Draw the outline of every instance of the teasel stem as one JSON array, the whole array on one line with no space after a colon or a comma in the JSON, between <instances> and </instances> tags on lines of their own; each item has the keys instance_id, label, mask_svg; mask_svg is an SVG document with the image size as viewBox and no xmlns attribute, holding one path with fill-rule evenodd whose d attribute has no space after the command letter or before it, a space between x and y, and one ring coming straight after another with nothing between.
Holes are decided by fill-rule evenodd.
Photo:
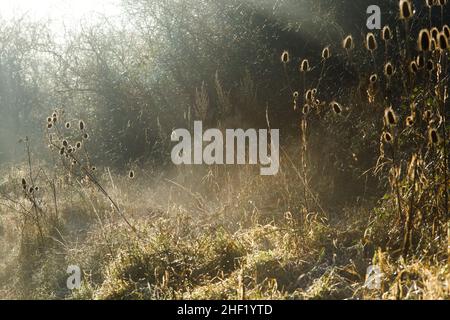
<instances>
[{"instance_id":1,"label":"teasel stem","mask_svg":"<svg viewBox=\"0 0 450 320\"><path fill-rule=\"evenodd\" d=\"M400 189L398 181L397 173L395 171L395 190L397 201L397 205L398 213L399 217L398 217L400 224L402 221L402 213L401 198ZM394 137L392 152L393 169L397 170L397 166L396 151L398 147L398 140L397 133L395 133Z\"/></svg>"},{"instance_id":2,"label":"teasel stem","mask_svg":"<svg viewBox=\"0 0 450 320\"><path fill-rule=\"evenodd\" d=\"M416 180L417 178L417 159L412 163L413 169L413 180L411 193L410 200L410 206L407 219L406 221L404 238L403 247L403 255L405 258L407 257L411 242L412 238L412 228L414 223L415 209L414 211L415 201Z\"/></svg>"},{"instance_id":3,"label":"teasel stem","mask_svg":"<svg viewBox=\"0 0 450 320\"><path fill-rule=\"evenodd\" d=\"M39 217L39 210L37 206L36 199L34 192L29 195L33 205L33 209L35 213L35 217L34 219L36 222L41 242L42 245L44 245L44 237L42 228L41 223ZM28 163L29 175L31 186L34 186L34 181L32 169L31 154L30 145L28 135L25 139L26 148L27 156Z\"/></svg>"},{"instance_id":4,"label":"teasel stem","mask_svg":"<svg viewBox=\"0 0 450 320\"><path fill-rule=\"evenodd\" d=\"M309 213L309 209L307 195L307 185L308 181L307 176L307 164L306 160L307 144L307 115L303 115L303 118L301 124L302 137L301 156L301 161L302 169L304 184L304 194L305 208L307 213Z\"/></svg>"},{"instance_id":5,"label":"teasel stem","mask_svg":"<svg viewBox=\"0 0 450 320\"><path fill-rule=\"evenodd\" d=\"M290 80L287 70L287 69L286 65L288 64L283 64L283 67L284 73L290 94L292 96L294 91L293 91Z\"/></svg>"}]
</instances>

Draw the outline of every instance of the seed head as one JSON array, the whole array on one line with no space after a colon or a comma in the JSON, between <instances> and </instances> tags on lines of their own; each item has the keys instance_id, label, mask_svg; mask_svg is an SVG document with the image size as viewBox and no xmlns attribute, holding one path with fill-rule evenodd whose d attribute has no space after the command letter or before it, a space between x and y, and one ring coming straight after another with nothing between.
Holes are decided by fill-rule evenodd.
<instances>
[{"instance_id":1,"label":"seed head","mask_svg":"<svg viewBox=\"0 0 450 320\"><path fill-rule=\"evenodd\" d=\"M449 47L449 41L447 37L444 32L443 32L439 33L439 34L437 43L440 50L443 51L447 50Z\"/></svg>"},{"instance_id":2,"label":"seed head","mask_svg":"<svg viewBox=\"0 0 450 320\"><path fill-rule=\"evenodd\" d=\"M385 120L385 124L389 126L394 126L397 124L398 120L396 115L392 107L390 107L385 110L385 116L384 114Z\"/></svg>"},{"instance_id":3,"label":"seed head","mask_svg":"<svg viewBox=\"0 0 450 320\"><path fill-rule=\"evenodd\" d=\"M433 27L430 32L430 34L432 38L433 39L437 40L438 38L439 32L438 28L434 27Z\"/></svg>"},{"instance_id":4,"label":"seed head","mask_svg":"<svg viewBox=\"0 0 450 320\"><path fill-rule=\"evenodd\" d=\"M430 51L431 47L431 35L428 29L423 29L421 30L420 30L418 38L418 50L421 51Z\"/></svg>"},{"instance_id":5,"label":"seed head","mask_svg":"<svg viewBox=\"0 0 450 320\"><path fill-rule=\"evenodd\" d=\"M330 105L334 113L338 115L342 113L343 109L341 105L338 102L334 101L330 103Z\"/></svg>"},{"instance_id":6,"label":"seed head","mask_svg":"<svg viewBox=\"0 0 450 320\"><path fill-rule=\"evenodd\" d=\"M343 40L343 44L342 44L344 49L348 51L352 49L353 49L354 45L353 41L353 37L350 35L349 35Z\"/></svg>"},{"instance_id":7,"label":"seed head","mask_svg":"<svg viewBox=\"0 0 450 320\"><path fill-rule=\"evenodd\" d=\"M82 132L85 128L85 124L81 119L79 122L79 128Z\"/></svg>"},{"instance_id":8,"label":"seed head","mask_svg":"<svg viewBox=\"0 0 450 320\"><path fill-rule=\"evenodd\" d=\"M385 76L389 78L393 75L395 71L393 65L392 66L391 62L387 62L384 67L384 72Z\"/></svg>"},{"instance_id":9,"label":"seed head","mask_svg":"<svg viewBox=\"0 0 450 320\"><path fill-rule=\"evenodd\" d=\"M301 63L300 68L300 72L306 72L310 71L310 67L309 62L307 59L304 59Z\"/></svg>"},{"instance_id":10,"label":"seed head","mask_svg":"<svg viewBox=\"0 0 450 320\"><path fill-rule=\"evenodd\" d=\"M400 12L400 19L405 20L407 20L413 16L413 12L412 5L410 1L411 0L400 0L399 4Z\"/></svg>"},{"instance_id":11,"label":"seed head","mask_svg":"<svg viewBox=\"0 0 450 320\"><path fill-rule=\"evenodd\" d=\"M414 118L411 114L411 116L408 116L406 119L406 124L408 127L412 127L414 123Z\"/></svg>"},{"instance_id":12,"label":"seed head","mask_svg":"<svg viewBox=\"0 0 450 320\"><path fill-rule=\"evenodd\" d=\"M285 50L285 52L284 50L281 56L281 61L284 65L285 64L289 63L290 59L288 51Z\"/></svg>"},{"instance_id":13,"label":"seed head","mask_svg":"<svg viewBox=\"0 0 450 320\"><path fill-rule=\"evenodd\" d=\"M371 32L369 32L366 37L366 41L365 46L366 44L366 49L372 52L376 50L377 48L377 42L375 37L373 33Z\"/></svg>"},{"instance_id":14,"label":"seed head","mask_svg":"<svg viewBox=\"0 0 450 320\"><path fill-rule=\"evenodd\" d=\"M370 77L370 83L372 83L372 84L376 82L377 82L378 78L377 74L372 74Z\"/></svg>"},{"instance_id":15,"label":"seed head","mask_svg":"<svg viewBox=\"0 0 450 320\"><path fill-rule=\"evenodd\" d=\"M305 116L306 115L309 113L310 109L310 108L309 104L305 104L302 110L302 112Z\"/></svg>"},{"instance_id":16,"label":"seed head","mask_svg":"<svg viewBox=\"0 0 450 320\"><path fill-rule=\"evenodd\" d=\"M431 128L428 130L428 134L429 142L430 144L435 145L439 144L441 140L439 139L441 139L438 132L436 128Z\"/></svg>"},{"instance_id":17,"label":"seed head","mask_svg":"<svg viewBox=\"0 0 450 320\"><path fill-rule=\"evenodd\" d=\"M382 30L382 40L387 41L391 40L392 38L392 34L391 30L389 26L384 26Z\"/></svg>"},{"instance_id":18,"label":"seed head","mask_svg":"<svg viewBox=\"0 0 450 320\"><path fill-rule=\"evenodd\" d=\"M132 179L135 177L135 174L133 170L130 170L129 173L129 178Z\"/></svg>"},{"instance_id":19,"label":"seed head","mask_svg":"<svg viewBox=\"0 0 450 320\"><path fill-rule=\"evenodd\" d=\"M419 54L416 59L416 63L419 69L421 69L425 67L425 59L423 55Z\"/></svg>"},{"instance_id":20,"label":"seed head","mask_svg":"<svg viewBox=\"0 0 450 320\"><path fill-rule=\"evenodd\" d=\"M329 47L325 47L322 51L322 59L325 60L329 59L331 55L330 49Z\"/></svg>"},{"instance_id":21,"label":"seed head","mask_svg":"<svg viewBox=\"0 0 450 320\"><path fill-rule=\"evenodd\" d=\"M409 69L410 73L415 74L418 72L418 67L416 61L411 61L409 65Z\"/></svg>"},{"instance_id":22,"label":"seed head","mask_svg":"<svg viewBox=\"0 0 450 320\"><path fill-rule=\"evenodd\" d=\"M442 29L442 31L446 36L446 37L450 39L450 27L448 25L444 25Z\"/></svg>"},{"instance_id":23,"label":"seed head","mask_svg":"<svg viewBox=\"0 0 450 320\"><path fill-rule=\"evenodd\" d=\"M71 123L70 122L66 122L65 126L68 130L71 126Z\"/></svg>"},{"instance_id":24,"label":"seed head","mask_svg":"<svg viewBox=\"0 0 450 320\"><path fill-rule=\"evenodd\" d=\"M387 132L384 132L383 134L383 138L385 142L390 143L393 141L393 137L391 133Z\"/></svg>"}]
</instances>

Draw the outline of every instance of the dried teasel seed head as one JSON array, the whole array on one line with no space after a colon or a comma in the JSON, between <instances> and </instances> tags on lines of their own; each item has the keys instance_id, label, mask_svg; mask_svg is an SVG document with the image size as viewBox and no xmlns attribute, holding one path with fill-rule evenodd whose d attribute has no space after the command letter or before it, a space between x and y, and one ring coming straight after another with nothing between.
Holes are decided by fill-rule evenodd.
<instances>
[{"instance_id":1,"label":"dried teasel seed head","mask_svg":"<svg viewBox=\"0 0 450 320\"><path fill-rule=\"evenodd\" d=\"M65 153L65 147L61 147L59 152L61 156L62 155Z\"/></svg>"},{"instance_id":2,"label":"dried teasel seed head","mask_svg":"<svg viewBox=\"0 0 450 320\"><path fill-rule=\"evenodd\" d=\"M321 55L323 60L326 60L330 58L331 56L330 48L329 47L325 47L322 51L322 54Z\"/></svg>"},{"instance_id":3,"label":"dried teasel seed head","mask_svg":"<svg viewBox=\"0 0 450 320\"><path fill-rule=\"evenodd\" d=\"M348 51L352 49L353 49L354 45L353 41L353 37L350 35L349 35L344 39L342 44L344 49Z\"/></svg>"},{"instance_id":4,"label":"dried teasel seed head","mask_svg":"<svg viewBox=\"0 0 450 320\"><path fill-rule=\"evenodd\" d=\"M392 77L395 71L395 70L391 62L387 62L384 67L384 75L389 78Z\"/></svg>"},{"instance_id":5,"label":"dried teasel seed head","mask_svg":"<svg viewBox=\"0 0 450 320\"><path fill-rule=\"evenodd\" d=\"M410 73L417 74L418 71L418 67L416 61L411 61L409 65L409 69Z\"/></svg>"},{"instance_id":6,"label":"dried teasel seed head","mask_svg":"<svg viewBox=\"0 0 450 320\"><path fill-rule=\"evenodd\" d=\"M342 113L343 109L341 105L338 102L334 101L330 103L330 107L331 107L334 113L338 115Z\"/></svg>"},{"instance_id":7,"label":"dried teasel seed head","mask_svg":"<svg viewBox=\"0 0 450 320\"><path fill-rule=\"evenodd\" d=\"M32 186L31 188L30 186L29 191L30 194L34 192L34 188Z\"/></svg>"},{"instance_id":8,"label":"dried teasel seed head","mask_svg":"<svg viewBox=\"0 0 450 320\"><path fill-rule=\"evenodd\" d=\"M62 143L62 144L64 147L68 147L68 141L67 140L63 140Z\"/></svg>"},{"instance_id":9,"label":"dried teasel seed head","mask_svg":"<svg viewBox=\"0 0 450 320\"><path fill-rule=\"evenodd\" d=\"M37 186L35 186L34 189L37 193L39 191L39 187Z\"/></svg>"},{"instance_id":10,"label":"dried teasel seed head","mask_svg":"<svg viewBox=\"0 0 450 320\"><path fill-rule=\"evenodd\" d=\"M447 0L436 0L436 5L439 6L445 6L447 4Z\"/></svg>"},{"instance_id":11,"label":"dried teasel seed head","mask_svg":"<svg viewBox=\"0 0 450 320\"><path fill-rule=\"evenodd\" d=\"M305 104L303 107L302 112L304 115L307 115L309 112L311 108L310 108L309 104Z\"/></svg>"},{"instance_id":12,"label":"dried teasel seed head","mask_svg":"<svg viewBox=\"0 0 450 320\"><path fill-rule=\"evenodd\" d=\"M92 171L96 171L96 167L94 166L92 166L91 169Z\"/></svg>"},{"instance_id":13,"label":"dried teasel seed head","mask_svg":"<svg viewBox=\"0 0 450 320\"><path fill-rule=\"evenodd\" d=\"M71 123L70 122L66 122L65 125L65 126L68 130L71 126Z\"/></svg>"},{"instance_id":14,"label":"dried teasel seed head","mask_svg":"<svg viewBox=\"0 0 450 320\"><path fill-rule=\"evenodd\" d=\"M285 64L289 63L290 59L289 54L289 52L285 50L285 52L284 50L281 56L281 61L284 65Z\"/></svg>"},{"instance_id":15,"label":"dried teasel seed head","mask_svg":"<svg viewBox=\"0 0 450 320\"><path fill-rule=\"evenodd\" d=\"M425 59L423 55L419 54L416 59L416 63L419 69L423 69L425 66Z\"/></svg>"},{"instance_id":16,"label":"dried teasel seed head","mask_svg":"<svg viewBox=\"0 0 450 320\"><path fill-rule=\"evenodd\" d=\"M366 41L365 43L366 49L372 52L376 50L377 48L377 42L375 36L372 32L368 32L366 36Z\"/></svg>"},{"instance_id":17,"label":"dried teasel seed head","mask_svg":"<svg viewBox=\"0 0 450 320\"><path fill-rule=\"evenodd\" d=\"M382 40L387 41L391 40L392 38L392 34L391 30L389 26L384 26L382 30Z\"/></svg>"},{"instance_id":18,"label":"dried teasel seed head","mask_svg":"<svg viewBox=\"0 0 450 320\"><path fill-rule=\"evenodd\" d=\"M376 74L372 74L369 79L370 83L372 83L372 84L376 82L377 82L378 78L378 75Z\"/></svg>"},{"instance_id":19,"label":"dried teasel seed head","mask_svg":"<svg viewBox=\"0 0 450 320\"><path fill-rule=\"evenodd\" d=\"M135 174L133 170L130 170L128 175L130 179L133 179L135 176Z\"/></svg>"},{"instance_id":20,"label":"dried teasel seed head","mask_svg":"<svg viewBox=\"0 0 450 320\"><path fill-rule=\"evenodd\" d=\"M52 117L48 117L47 120L48 123L52 122Z\"/></svg>"},{"instance_id":21,"label":"dried teasel seed head","mask_svg":"<svg viewBox=\"0 0 450 320\"><path fill-rule=\"evenodd\" d=\"M294 92L293 93L293 98L296 99L299 97L299 93L300 92L296 91Z\"/></svg>"},{"instance_id":22,"label":"dried teasel seed head","mask_svg":"<svg viewBox=\"0 0 450 320\"><path fill-rule=\"evenodd\" d=\"M435 0L426 0L425 2L427 7L430 8L434 6L434 4Z\"/></svg>"},{"instance_id":23,"label":"dried teasel seed head","mask_svg":"<svg viewBox=\"0 0 450 320\"><path fill-rule=\"evenodd\" d=\"M438 50L437 40L433 39L432 38L431 45L431 51L433 51L433 52L437 50Z\"/></svg>"},{"instance_id":24,"label":"dried teasel seed head","mask_svg":"<svg viewBox=\"0 0 450 320\"><path fill-rule=\"evenodd\" d=\"M441 139L438 132L436 128L431 128L428 130L428 134L429 142L430 144L435 145L439 144L441 141Z\"/></svg>"},{"instance_id":25,"label":"dried teasel seed head","mask_svg":"<svg viewBox=\"0 0 450 320\"><path fill-rule=\"evenodd\" d=\"M76 148L79 149L81 148L82 144L82 142L78 141L76 144Z\"/></svg>"},{"instance_id":26,"label":"dried teasel seed head","mask_svg":"<svg viewBox=\"0 0 450 320\"><path fill-rule=\"evenodd\" d=\"M392 143L393 139L393 137L391 133L389 132L384 132L383 135L383 140L387 143Z\"/></svg>"},{"instance_id":27,"label":"dried teasel seed head","mask_svg":"<svg viewBox=\"0 0 450 320\"><path fill-rule=\"evenodd\" d=\"M408 116L406 119L406 126L411 127L414 125L414 117L411 115L412 116Z\"/></svg>"},{"instance_id":28,"label":"dried teasel seed head","mask_svg":"<svg viewBox=\"0 0 450 320\"><path fill-rule=\"evenodd\" d=\"M88 133L84 133L83 135L83 139L86 140L90 139L89 138L89 134Z\"/></svg>"},{"instance_id":29,"label":"dried teasel seed head","mask_svg":"<svg viewBox=\"0 0 450 320\"><path fill-rule=\"evenodd\" d=\"M431 49L431 40L432 38L430 33L428 29L423 29L421 30L420 30L418 38L418 50L421 51L430 51Z\"/></svg>"},{"instance_id":30,"label":"dried teasel seed head","mask_svg":"<svg viewBox=\"0 0 450 320\"><path fill-rule=\"evenodd\" d=\"M50 129L54 126L53 125L52 123L48 123L47 126L48 129Z\"/></svg>"},{"instance_id":31,"label":"dried teasel seed head","mask_svg":"<svg viewBox=\"0 0 450 320\"><path fill-rule=\"evenodd\" d=\"M394 126L397 124L398 120L396 115L392 107L390 107L386 109L384 114L385 124L389 126Z\"/></svg>"},{"instance_id":32,"label":"dried teasel seed head","mask_svg":"<svg viewBox=\"0 0 450 320\"><path fill-rule=\"evenodd\" d=\"M400 19L405 20L406 20L410 19L413 15L414 14L411 1L409 0L400 0L399 4L400 14Z\"/></svg>"},{"instance_id":33,"label":"dried teasel seed head","mask_svg":"<svg viewBox=\"0 0 450 320\"><path fill-rule=\"evenodd\" d=\"M309 59L305 59L301 62L300 67L300 72L306 72L310 71Z\"/></svg>"},{"instance_id":34,"label":"dried teasel seed head","mask_svg":"<svg viewBox=\"0 0 450 320\"><path fill-rule=\"evenodd\" d=\"M309 89L310 90L307 90L305 97L307 101L312 101L314 97L313 90Z\"/></svg>"},{"instance_id":35,"label":"dried teasel seed head","mask_svg":"<svg viewBox=\"0 0 450 320\"><path fill-rule=\"evenodd\" d=\"M435 27L434 27L430 30L430 34L432 38L432 39L437 40L438 38L439 33L439 29Z\"/></svg>"},{"instance_id":36,"label":"dried teasel seed head","mask_svg":"<svg viewBox=\"0 0 450 320\"><path fill-rule=\"evenodd\" d=\"M442 32L445 34L448 39L450 39L450 27L448 25L444 25L442 28Z\"/></svg>"},{"instance_id":37,"label":"dried teasel seed head","mask_svg":"<svg viewBox=\"0 0 450 320\"><path fill-rule=\"evenodd\" d=\"M81 119L79 122L79 128L82 132L85 128L85 124Z\"/></svg>"},{"instance_id":38,"label":"dried teasel seed head","mask_svg":"<svg viewBox=\"0 0 450 320\"><path fill-rule=\"evenodd\" d=\"M442 51L444 51L448 49L449 47L449 41L447 37L444 32L440 32L442 33L439 33L437 44L439 49Z\"/></svg>"}]
</instances>

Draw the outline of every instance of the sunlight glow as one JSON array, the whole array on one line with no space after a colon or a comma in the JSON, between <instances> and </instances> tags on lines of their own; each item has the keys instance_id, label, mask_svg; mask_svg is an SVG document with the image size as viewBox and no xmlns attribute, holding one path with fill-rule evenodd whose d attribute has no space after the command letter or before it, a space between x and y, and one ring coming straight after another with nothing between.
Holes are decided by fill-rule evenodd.
<instances>
[{"instance_id":1,"label":"sunlight glow","mask_svg":"<svg viewBox=\"0 0 450 320\"><path fill-rule=\"evenodd\" d=\"M49 20L54 24L53 29L58 28L60 23L64 23L67 26L75 26L82 20L88 17L91 19L91 14L97 15L112 16L120 14L119 4L120 0L0 0L0 18L7 19L18 18L25 15L35 20Z\"/></svg>"}]
</instances>

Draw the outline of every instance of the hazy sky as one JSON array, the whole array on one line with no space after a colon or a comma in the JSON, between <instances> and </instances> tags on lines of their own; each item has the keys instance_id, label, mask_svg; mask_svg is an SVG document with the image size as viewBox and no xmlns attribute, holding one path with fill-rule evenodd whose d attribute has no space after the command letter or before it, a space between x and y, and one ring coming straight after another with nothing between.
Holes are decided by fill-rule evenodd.
<instances>
[{"instance_id":1,"label":"hazy sky","mask_svg":"<svg viewBox=\"0 0 450 320\"><path fill-rule=\"evenodd\" d=\"M77 25L79 21L91 13L95 13L102 14L106 16L117 16L120 12L118 5L121 0L0 0L0 16L7 19L20 16L25 13L30 17L37 20L50 18L54 23L54 28L59 28L62 21L67 26L72 26Z\"/></svg>"}]
</instances>

